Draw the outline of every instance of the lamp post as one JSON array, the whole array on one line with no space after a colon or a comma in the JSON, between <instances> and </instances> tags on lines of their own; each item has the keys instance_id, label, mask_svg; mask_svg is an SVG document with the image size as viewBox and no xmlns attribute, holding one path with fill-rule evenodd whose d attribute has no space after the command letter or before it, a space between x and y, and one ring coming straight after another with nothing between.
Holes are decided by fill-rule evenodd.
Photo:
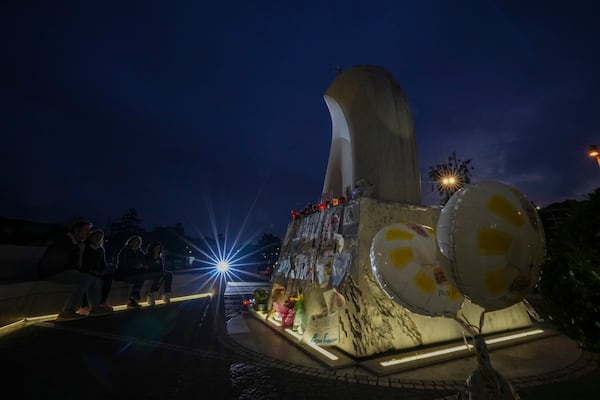
<instances>
[{"instance_id":1,"label":"lamp post","mask_svg":"<svg viewBox=\"0 0 600 400\"><path fill-rule=\"evenodd\" d=\"M588 153L588 156L593 157L595 157L600 168L600 153L597 147L597 145L590 145L590 149Z\"/></svg>"}]
</instances>

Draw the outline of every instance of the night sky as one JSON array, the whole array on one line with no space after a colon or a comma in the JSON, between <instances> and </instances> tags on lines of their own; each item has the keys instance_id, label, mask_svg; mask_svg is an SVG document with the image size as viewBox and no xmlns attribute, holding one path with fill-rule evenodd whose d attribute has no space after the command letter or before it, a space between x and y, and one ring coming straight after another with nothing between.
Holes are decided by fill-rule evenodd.
<instances>
[{"instance_id":1,"label":"night sky","mask_svg":"<svg viewBox=\"0 0 600 400\"><path fill-rule=\"evenodd\" d=\"M415 121L424 205L436 205L440 202L427 179L428 166L445 161L452 151L473 163L472 181L492 179L511 184L539 206L568 199L582 199L600 185L600 168L587 154L590 144L600 144L600 11L596 1L268 1L61 1L35 2L8 0L0 5L1 67L0 216L60 223L80 214L103 226L133 206L148 228L182 222L188 234L211 234L210 209L219 231L284 234L292 211L319 200L329 153L332 125L323 96L336 75L336 67L348 68L358 64L376 64L390 71L404 91Z\"/></svg>"}]
</instances>

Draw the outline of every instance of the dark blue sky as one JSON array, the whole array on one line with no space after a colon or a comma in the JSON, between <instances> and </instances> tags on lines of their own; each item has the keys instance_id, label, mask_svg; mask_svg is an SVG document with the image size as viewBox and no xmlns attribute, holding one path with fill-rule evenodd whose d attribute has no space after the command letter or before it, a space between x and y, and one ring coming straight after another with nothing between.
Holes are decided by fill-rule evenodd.
<instances>
[{"instance_id":1,"label":"dark blue sky","mask_svg":"<svg viewBox=\"0 0 600 400\"><path fill-rule=\"evenodd\" d=\"M83 215L102 225L134 206L148 227L183 222L189 233L210 233L209 207L215 211L220 232L228 222L230 234L239 230L251 209L244 230L284 234L291 211L320 198L331 138L331 123L323 95L334 78L336 65L377 64L390 71L404 90L415 120L424 205L439 204L425 173L430 165L444 161L453 149L461 159L473 159L473 180L493 179L511 184L541 206L571 198L580 199L600 185L600 168L586 154L590 144L600 144L600 28L597 1L302 1L298 2L108 1L33 2L10 0L0 5L0 29L2 44L0 175L3 191L0 200L0 216L62 222L75 215Z\"/></svg>"}]
</instances>

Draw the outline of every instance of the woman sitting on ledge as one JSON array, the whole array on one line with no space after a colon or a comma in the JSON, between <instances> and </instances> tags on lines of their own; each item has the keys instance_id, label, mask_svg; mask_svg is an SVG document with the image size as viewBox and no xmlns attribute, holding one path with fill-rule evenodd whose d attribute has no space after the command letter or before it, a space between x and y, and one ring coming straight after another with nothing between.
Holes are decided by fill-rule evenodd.
<instances>
[{"instance_id":1,"label":"woman sitting on ledge","mask_svg":"<svg viewBox=\"0 0 600 400\"><path fill-rule=\"evenodd\" d=\"M117 266L115 278L117 280L133 284L127 308L137 308L141 307L139 301L141 297L140 292L142 286L145 281L151 280L152 284L148 301L150 306L155 304L155 297L161 283L164 283L164 298L166 303L170 303L170 295L172 279L172 274L168 271L164 271L162 261L162 245L159 247L153 244L148 249L153 251L149 256L145 254L141 248L142 244L142 237L135 235L129 238L125 243L124 247L120 250L117 256Z\"/></svg>"}]
</instances>

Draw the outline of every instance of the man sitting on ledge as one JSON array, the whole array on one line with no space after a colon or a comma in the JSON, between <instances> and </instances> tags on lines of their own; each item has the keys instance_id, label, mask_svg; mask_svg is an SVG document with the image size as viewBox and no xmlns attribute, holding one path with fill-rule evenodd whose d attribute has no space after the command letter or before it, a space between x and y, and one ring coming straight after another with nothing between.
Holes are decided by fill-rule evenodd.
<instances>
[{"instance_id":1,"label":"man sitting on ledge","mask_svg":"<svg viewBox=\"0 0 600 400\"><path fill-rule=\"evenodd\" d=\"M102 282L99 278L81 271L82 254L84 243L92 228L92 223L85 221L78 221L72 225L69 231L50 244L38 262L38 275L42 278L48 278L54 282L69 284L75 284L76 288L65 301L58 316L59 320L70 320L85 317L76 312L79 308L83 296L86 295L90 306L90 316L105 315L111 311L100 306L100 297Z\"/></svg>"}]
</instances>

